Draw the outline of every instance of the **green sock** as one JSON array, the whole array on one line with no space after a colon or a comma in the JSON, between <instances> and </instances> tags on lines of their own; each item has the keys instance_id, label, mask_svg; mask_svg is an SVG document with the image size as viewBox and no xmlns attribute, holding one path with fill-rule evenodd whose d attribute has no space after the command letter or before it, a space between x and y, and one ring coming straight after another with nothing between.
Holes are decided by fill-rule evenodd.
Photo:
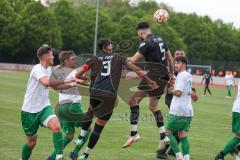
<instances>
[{"instance_id":1,"label":"green sock","mask_svg":"<svg viewBox=\"0 0 240 160\"><path fill-rule=\"evenodd\" d=\"M32 152L32 150L29 146L28 144L24 144L22 148L22 160L28 160Z\"/></svg>"},{"instance_id":2,"label":"green sock","mask_svg":"<svg viewBox=\"0 0 240 160\"><path fill-rule=\"evenodd\" d=\"M53 141L54 147L56 154L63 154L63 143L62 132L57 132L59 133L53 133Z\"/></svg>"},{"instance_id":3,"label":"green sock","mask_svg":"<svg viewBox=\"0 0 240 160\"><path fill-rule=\"evenodd\" d=\"M180 152L177 141L176 140L174 136L172 135L174 134L170 134L166 136L170 139L170 145L171 149L175 152L173 153L179 153Z\"/></svg>"},{"instance_id":4,"label":"green sock","mask_svg":"<svg viewBox=\"0 0 240 160\"><path fill-rule=\"evenodd\" d=\"M235 147L240 143L240 139L235 137L233 138L228 142L224 148L220 153L222 156L225 156L229 153L235 150Z\"/></svg>"},{"instance_id":5,"label":"green sock","mask_svg":"<svg viewBox=\"0 0 240 160\"><path fill-rule=\"evenodd\" d=\"M73 140L65 136L63 139L63 149ZM50 156L51 159L55 160L56 156L56 151L54 150Z\"/></svg>"},{"instance_id":6,"label":"green sock","mask_svg":"<svg viewBox=\"0 0 240 160\"><path fill-rule=\"evenodd\" d=\"M190 147L188 137L184 137L180 139L180 140L182 144L182 149L183 155L189 155L189 151Z\"/></svg>"},{"instance_id":7,"label":"green sock","mask_svg":"<svg viewBox=\"0 0 240 160\"><path fill-rule=\"evenodd\" d=\"M228 96L231 96L231 87L229 86L227 86Z\"/></svg>"},{"instance_id":8,"label":"green sock","mask_svg":"<svg viewBox=\"0 0 240 160\"><path fill-rule=\"evenodd\" d=\"M88 139L91 131L89 130L88 130L84 138L83 144L79 146L75 146L75 147L73 151L75 155L78 155L79 152L83 146L84 146Z\"/></svg>"}]
</instances>

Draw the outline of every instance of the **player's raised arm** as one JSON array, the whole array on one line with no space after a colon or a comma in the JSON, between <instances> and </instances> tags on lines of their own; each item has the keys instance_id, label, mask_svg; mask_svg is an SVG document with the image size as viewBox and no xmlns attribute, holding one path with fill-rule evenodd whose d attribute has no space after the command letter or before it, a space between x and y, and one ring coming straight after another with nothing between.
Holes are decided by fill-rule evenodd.
<instances>
[{"instance_id":1,"label":"player's raised arm","mask_svg":"<svg viewBox=\"0 0 240 160\"><path fill-rule=\"evenodd\" d=\"M174 63L173 56L172 56L170 51L168 49L167 54L167 58L170 71L170 78L173 78L174 76Z\"/></svg>"}]
</instances>

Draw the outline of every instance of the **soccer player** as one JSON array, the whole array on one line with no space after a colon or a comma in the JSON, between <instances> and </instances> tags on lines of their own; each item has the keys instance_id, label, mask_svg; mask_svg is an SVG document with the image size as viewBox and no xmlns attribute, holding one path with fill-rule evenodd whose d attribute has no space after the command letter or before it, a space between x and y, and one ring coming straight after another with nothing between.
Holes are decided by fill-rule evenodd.
<instances>
[{"instance_id":1,"label":"soccer player","mask_svg":"<svg viewBox=\"0 0 240 160\"><path fill-rule=\"evenodd\" d=\"M173 96L173 94L171 93L166 93L165 99L165 103L168 107L169 110L170 108L171 103ZM157 152L157 158L161 158L163 154L164 155L166 153L169 147L169 145L166 145L164 149L159 149ZM184 56L185 58L185 52L182 50L176 50L174 54L174 58L181 56ZM179 144L180 142L180 138L179 140L178 134L179 133L175 132L173 134L176 139ZM168 152L168 156L169 155L175 156L175 155L171 148L170 148ZM178 73L177 71L174 71L174 75L175 77L179 74ZM170 86L171 85L168 85L168 89Z\"/></svg>"},{"instance_id":2,"label":"soccer player","mask_svg":"<svg viewBox=\"0 0 240 160\"><path fill-rule=\"evenodd\" d=\"M168 137L170 140L170 146L174 152L176 156L177 160L188 160L190 159L189 150L189 143L187 135L188 130L189 132L190 125L193 115L193 110L191 101L192 99L197 100L196 94L192 91L192 78L191 74L186 71L187 64L187 60L185 57L181 56L175 58L175 66L176 70L178 73L174 86L169 88L168 91L173 94L173 98L171 104L169 113L168 118L166 133ZM179 137L182 144L182 146L183 156L178 147L178 143L173 135L174 132L178 132Z\"/></svg>"},{"instance_id":3,"label":"soccer player","mask_svg":"<svg viewBox=\"0 0 240 160\"><path fill-rule=\"evenodd\" d=\"M129 61L128 61L126 57L120 55L112 52L112 45L110 40L102 39L104 40L99 40L98 44L98 48L101 50L101 54L88 60L84 66L80 68L80 69L76 75L76 77L80 77L84 73L90 69L95 73L98 73L93 84L91 88L90 97L90 106L86 118L83 123L82 129L88 129L91 124L93 116L96 116L96 120L94 128L90 136L89 140L88 145L83 155L78 158L78 160L86 160L94 147L98 141L102 131L105 125L111 117L115 104L117 97L117 93L123 67L126 66L134 71L146 81L149 86L153 88L157 88L156 82L151 80L145 73L145 72L135 65Z\"/></svg>"},{"instance_id":4,"label":"soccer player","mask_svg":"<svg viewBox=\"0 0 240 160\"><path fill-rule=\"evenodd\" d=\"M206 74L203 75L202 82L205 81L204 95L205 95L207 90L209 94L212 95L212 94L209 88L210 81L211 79L211 84L213 84L213 81L212 76L209 70L207 70Z\"/></svg>"},{"instance_id":5,"label":"soccer player","mask_svg":"<svg viewBox=\"0 0 240 160\"><path fill-rule=\"evenodd\" d=\"M233 105L232 110L232 131L235 135L225 146L217 155L215 158L215 160L224 160L224 157L229 153L234 153L235 149L239 144L240 142L240 109L240 83L239 81L238 88L238 94ZM240 159L239 155L238 157L234 156L238 159Z\"/></svg>"},{"instance_id":6,"label":"soccer player","mask_svg":"<svg viewBox=\"0 0 240 160\"><path fill-rule=\"evenodd\" d=\"M63 160L62 138L62 134L60 125L57 118L53 113L49 98L49 86L55 86L67 83L74 82L75 78L64 80L51 80L50 77L52 72L50 67L53 63L53 59L54 59L51 48L45 45L40 47L37 51L37 55L39 59L40 63L34 66L31 71L22 107L21 116L22 127L27 138L27 143L23 145L22 152L22 160L28 160L30 157L33 149L36 144L37 140L37 132L40 126L44 126L48 128L52 131L53 135L53 140L54 148L56 152L56 160Z\"/></svg>"},{"instance_id":7,"label":"soccer player","mask_svg":"<svg viewBox=\"0 0 240 160\"><path fill-rule=\"evenodd\" d=\"M59 90L59 102L55 110L58 117L59 118L62 129L65 134L65 136L63 139L63 148L64 148L71 142L74 137L75 130L75 126L77 128L81 127L81 121L83 116L83 112L81 106L81 100L82 98L79 93L78 88L78 83L72 83L68 84L60 85L53 88ZM76 54L72 51L62 51L59 56L60 65L54 69L54 75L55 75L57 79L69 79L73 77L75 77L76 71ZM69 153L69 157L73 160L76 160L78 156L78 153L88 139L89 131L88 131L86 136L83 140L83 144L80 146L75 146L74 150L73 151ZM48 160L55 160L56 155L55 150L48 158ZM80 79L79 83L85 81L81 80Z\"/></svg>"},{"instance_id":8,"label":"soccer player","mask_svg":"<svg viewBox=\"0 0 240 160\"><path fill-rule=\"evenodd\" d=\"M138 62L145 59L146 63L146 67L148 71L147 75L152 79L157 82L159 88L154 90L150 90L149 88L145 86L146 84L144 81L140 82L138 89L131 97L129 101L130 108L131 112L130 120L131 126L131 132L129 137L125 143L122 147L124 148L128 147L133 143L137 141L140 137L137 131L138 120L139 116L139 105L143 98L148 95L150 97L149 108L152 112L155 118L160 135L160 140L159 144L158 149L164 148L169 141L170 140L166 137L164 125L162 113L158 107L158 103L160 98L163 93L170 76L172 80L173 76L173 71L174 67L173 63L173 59L167 45L163 39L159 36L152 34L149 24L146 22L141 22L136 27L138 35L142 41L137 52L133 56L129 58L132 62ZM170 72L167 70L169 64ZM164 154L163 157L168 158Z\"/></svg>"},{"instance_id":9,"label":"soccer player","mask_svg":"<svg viewBox=\"0 0 240 160\"><path fill-rule=\"evenodd\" d=\"M227 94L226 98L230 98L231 96L231 90L233 85L235 84L236 86L236 83L234 77L231 73L232 72L228 71L227 72L224 79L225 81L226 86L227 90Z\"/></svg>"}]
</instances>

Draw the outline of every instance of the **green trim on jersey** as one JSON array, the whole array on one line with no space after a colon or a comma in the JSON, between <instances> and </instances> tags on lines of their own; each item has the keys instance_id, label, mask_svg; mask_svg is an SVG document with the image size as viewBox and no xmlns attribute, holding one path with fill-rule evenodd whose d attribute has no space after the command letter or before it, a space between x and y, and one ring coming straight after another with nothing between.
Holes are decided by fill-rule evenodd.
<instances>
[{"instance_id":1,"label":"green trim on jersey","mask_svg":"<svg viewBox=\"0 0 240 160\"><path fill-rule=\"evenodd\" d=\"M172 132L184 131L188 132L190 128L190 124L192 119L192 117L187 117L177 116L170 114L169 114L167 118L167 127L165 127L169 130L174 131Z\"/></svg>"},{"instance_id":2,"label":"green trim on jersey","mask_svg":"<svg viewBox=\"0 0 240 160\"><path fill-rule=\"evenodd\" d=\"M22 127L26 136L32 136L36 135L37 132L40 125L43 126L43 122L50 116L53 115L53 111L51 106L46 106L43 110L37 113L31 113L23 111L21 111L21 115Z\"/></svg>"},{"instance_id":3,"label":"green trim on jersey","mask_svg":"<svg viewBox=\"0 0 240 160\"><path fill-rule=\"evenodd\" d=\"M55 111L57 115L59 118L62 129L65 134L70 134L75 133L75 127L77 128L82 126L82 121L84 113L83 112L81 108L81 107L80 103L68 103L64 104L58 104Z\"/></svg>"}]
</instances>

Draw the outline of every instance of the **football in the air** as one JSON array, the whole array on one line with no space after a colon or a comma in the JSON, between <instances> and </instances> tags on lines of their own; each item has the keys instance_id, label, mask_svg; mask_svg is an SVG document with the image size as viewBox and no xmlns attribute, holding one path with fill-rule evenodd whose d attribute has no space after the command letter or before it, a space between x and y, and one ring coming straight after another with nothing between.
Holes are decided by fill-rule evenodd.
<instances>
[{"instance_id":1,"label":"football in the air","mask_svg":"<svg viewBox=\"0 0 240 160\"><path fill-rule=\"evenodd\" d=\"M154 17L154 18L157 22L162 24L167 22L169 18L169 14L167 10L163 9L160 9L156 10L153 17Z\"/></svg>"}]
</instances>

